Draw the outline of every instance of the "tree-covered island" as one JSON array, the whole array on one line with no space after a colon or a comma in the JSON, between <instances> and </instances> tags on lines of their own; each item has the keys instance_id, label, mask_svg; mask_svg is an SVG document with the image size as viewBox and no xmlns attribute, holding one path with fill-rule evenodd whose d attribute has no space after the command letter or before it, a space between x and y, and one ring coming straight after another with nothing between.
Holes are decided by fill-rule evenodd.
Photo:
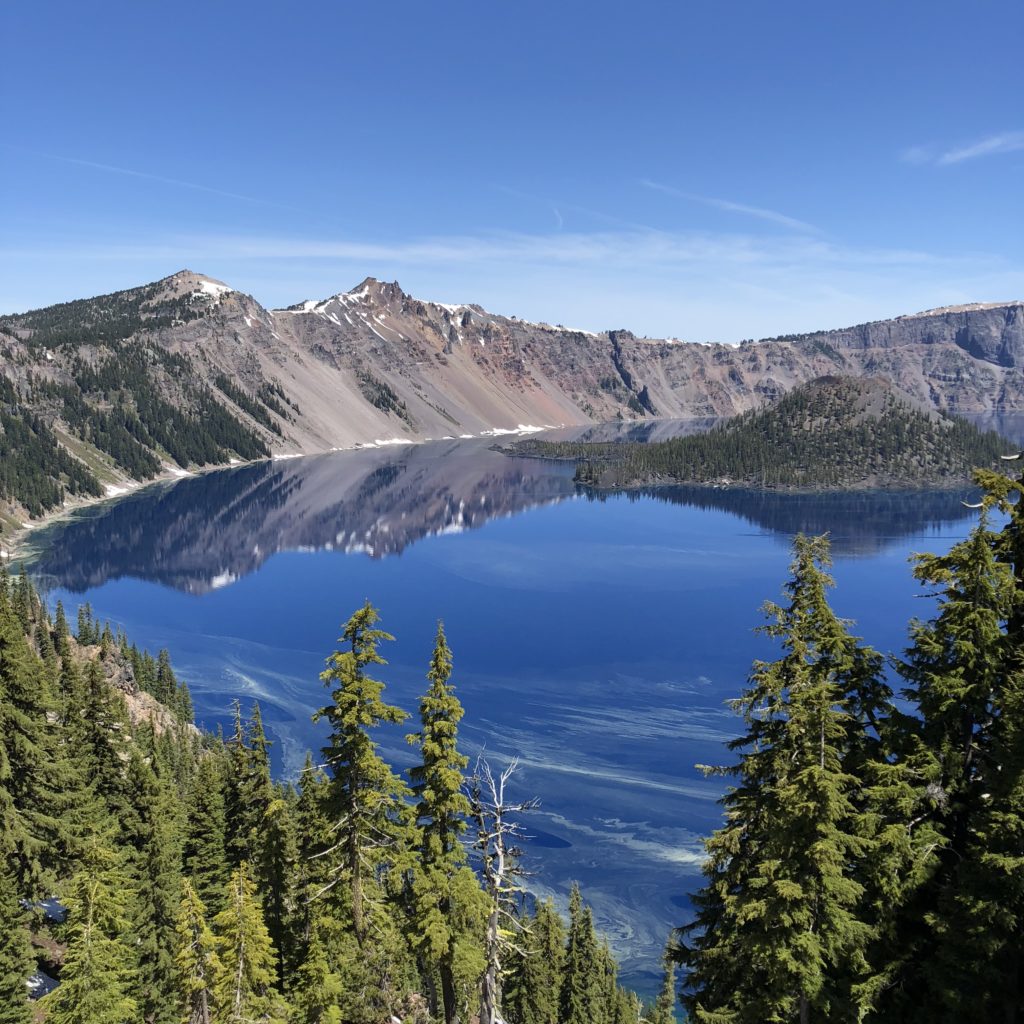
<instances>
[{"instance_id":1,"label":"tree-covered island","mask_svg":"<svg viewBox=\"0 0 1024 1024\"><path fill-rule=\"evenodd\" d=\"M609 489L680 483L796 490L844 490L882 488L962 486L968 482L972 468L992 465L1008 445L996 432L982 431L961 417L943 415L918 405L885 380L823 377L791 391L773 405L733 417L708 431L653 443L519 441L506 450L515 454L577 461L576 481L586 487Z\"/></svg>"}]
</instances>

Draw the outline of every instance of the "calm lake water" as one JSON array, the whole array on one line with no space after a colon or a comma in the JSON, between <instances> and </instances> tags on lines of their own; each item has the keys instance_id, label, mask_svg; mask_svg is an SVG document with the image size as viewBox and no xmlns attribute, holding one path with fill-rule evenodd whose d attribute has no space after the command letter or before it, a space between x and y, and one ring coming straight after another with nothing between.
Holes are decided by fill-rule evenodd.
<instances>
[{"instance_id":1,"label":"calm lake water","mask_svg":"<svg viewBox=\"0 0 1024 1024\"><path fill-rule=\"evenodd\" d=\"M454 681L467 712L461 734L467 754L484 749L495 764L518 755L517 793L540 797L526 858L534 889L563 901L577 879L624 965L625 982L651 992L665 938L688 914L687 892L698 884L702 837L717 825L720 782L705 780L694 765L721 762L738 723L723 703L742 690L753 658L773 656L768 641L755 634L761 601L779 596L793 533L831 531L836 559L834 604L870 642L887 653L902 649L907 618L931 611L912 580L906 559L915 551L946 549L973 521L955 493L790 496L685 488L592 500L575 493L570 466L502 456L476 440L354 452L252 465L157 486L38 534L33 569L50 595L72 609L83 600L149 650L166 647L194 695L198 719L209 727L228 722L232 699L261 702L278 772L291 776L323 738L308 716L325 698L318 676L346 618L368 597L382 612L382 625L398 638L385 649L387 698L415 713L438 618L443 618L455 658ZM381 730L380 745L395 764L409 764L404 727Z\"/></svg>"}]
</instances>

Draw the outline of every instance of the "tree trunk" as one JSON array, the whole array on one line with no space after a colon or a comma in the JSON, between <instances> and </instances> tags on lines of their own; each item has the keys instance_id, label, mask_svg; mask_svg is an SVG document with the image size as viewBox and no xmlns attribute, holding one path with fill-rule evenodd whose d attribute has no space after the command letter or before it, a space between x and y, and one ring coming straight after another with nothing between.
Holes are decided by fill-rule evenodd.
<instances>
[{"instance_id":1,"label":"tree trunk","mask_svg":"<svg viewBox=\"0 0 1024 1024\"><path fill-rule=\"evenodd\" d=\"M801 994L799 1001L799 1018L800 1024L809 1024L809 1004L805 995Z\"/></svg>"},{"instance_id":2,"label":"tree trunk","mask_svg":"<svg viewBox=\"0 0 1024 1024\"><path fill-rule=\"evenodd\" d=\"M348 854L349 868L351 875L351 890L353 929L359 946L363 946L365 935L365 930L362 899L362 889L359 857L358 840L355 828L352 828L348 843Z\"/></svg>"},{"instance_id":3,"label":"tree trunk","mask_svg":"<svg viewBox=\"0 0 1024 1024\"><path fill-rule=\"evenodd\" d=\"M486 939L487 967L481 983L480 1024L503 1024L499 1011L500 1002L498 950L498 931L499 915L496 906L489 915Z\"/></svg>"},{"instance_id":4,"label":"tree trunk","mask_svg":"<svg viewBox=\"0 0 1024 1024\"><path fill-rule=\"evenodd\" d=\"M439 971L441 983L445 1024L458 1024L458 1017L457 996L452 965L446 957L439 965Z\"/></svg>"}]
</instances>

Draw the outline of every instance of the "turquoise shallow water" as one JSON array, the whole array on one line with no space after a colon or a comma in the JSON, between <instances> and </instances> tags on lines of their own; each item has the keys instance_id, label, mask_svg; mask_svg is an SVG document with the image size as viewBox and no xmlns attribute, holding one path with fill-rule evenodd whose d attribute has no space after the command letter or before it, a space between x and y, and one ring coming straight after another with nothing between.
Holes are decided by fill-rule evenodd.
<instances>
[{"instance_id":1,"label":"turquoise shallow water","mask_svg":"<svg viewBox=\"0 0 1024 1024\"><path fill-rule=\"evenodd\" d=\"M367 597L382 610L383 626L396 635L383 674L391 701L415 712L437 619L443 617L455 657L455 681L467 711L461 736L468 754L483 750L496 762L519 756L518 792L541 797L526 855L534 889L564 899L576 879L625 965L625 981L649 992L668 930L687 919L687 893L698 881L702 837L717 825L719 782L706 780L694 765L720 762L737 723L723 703L742 689L753 658L772 656L768 642L754 633L762 600L779 596L792 533L832 531L836 561L835 607L884 652L902 648L907 618L930 610L911 579L907 558L913 551L944 549L972 523L957 494L768 495L680 488L594 501L576 493L568 466L501 456L477 441L347 453L243 467L154 487L39 534L33 570L53 600L73 606L83 600L152 651L165 646L195 696L198 719L210 727L227 720L232 699L259 700L274 743L275 768L287 776L322 739L308 717L324 698L318 675L347 616ZM408 764L405 728L381 731L380 745L397 764Z\"/></svg>"}]
</instances>

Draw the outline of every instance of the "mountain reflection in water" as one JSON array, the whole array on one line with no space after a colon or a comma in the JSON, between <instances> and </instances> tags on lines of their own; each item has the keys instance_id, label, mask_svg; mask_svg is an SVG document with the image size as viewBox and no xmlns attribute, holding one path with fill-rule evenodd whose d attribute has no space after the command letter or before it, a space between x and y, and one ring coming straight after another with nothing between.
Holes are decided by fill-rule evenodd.
<instances>
[{"instance_id":1,"label":"mountain reflection in water","mask_svg":"<svg viewBox=\"0 0 1024 1024\"><path fill-rule=\"evenodd\" d=\"M76 593L125 576L157 582L191 593L204 593L255 571L275 552L287 550L334 550L379 558L397 554L426 537L476 528L493 519L574 497L603 502L608 495L579 492L572 481L572 464L507 456L489 449L485 441L457 441L339 453L247 465L153 486L113 503L92 507L34 535L33 573ZM800 494L677 486L631 492L630 497L729 512L787 543L795 533L831 533L836 556L873 555L901 537L931 531L962 520L968 513L959 502L972 492L864 492L833 494Z\"/></svg>"}]
</instances>

